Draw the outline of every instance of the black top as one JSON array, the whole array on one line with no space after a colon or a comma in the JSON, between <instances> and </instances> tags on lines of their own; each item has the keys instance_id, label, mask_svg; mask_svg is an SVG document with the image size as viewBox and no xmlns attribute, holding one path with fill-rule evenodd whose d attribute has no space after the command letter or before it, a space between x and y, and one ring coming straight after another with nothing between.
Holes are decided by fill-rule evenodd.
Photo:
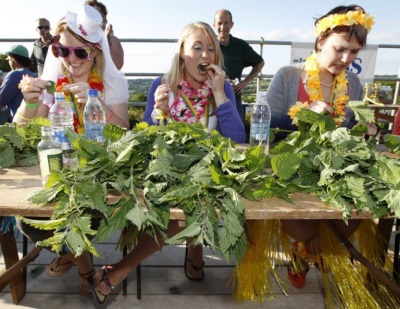
<instances>
[{"instance_id":1,"label":"black top","mask_svg":"<svg viewBox=\"0 0 400 309\"><path fill-rule=\"evenodd\" d=\"M252 47L245 41L241 39L234 37L230 34L229 44L225 46L220 44L221 49L224 56L224 66L229 79L241 78L242 73L244 68L257 65L264 60L258 53L254 51Z\"/></svg>"}]
</instances>

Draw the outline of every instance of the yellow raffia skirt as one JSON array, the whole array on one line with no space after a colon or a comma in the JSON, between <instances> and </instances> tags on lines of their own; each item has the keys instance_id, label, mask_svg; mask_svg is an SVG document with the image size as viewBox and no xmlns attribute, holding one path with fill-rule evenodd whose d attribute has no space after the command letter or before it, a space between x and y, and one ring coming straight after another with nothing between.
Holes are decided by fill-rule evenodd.
<instances>
[{"instance_id":1,"label":"yellow raffia skirt","mask_svg":"<svg viewBox=\"0 0 400 309\"><path fill-rule=\"evenodd\" d=\"M236 301L257 301L262 303L266 300L273 300L274 296L273 289L276 284L287 295L286 289L290 283L286 272L279 271L279 266L285 266L287 259L293 260L293 254L291 248L292 239L286 234L279 220L256 220L248 221L247 230L249 246L241 264L236 266L232 280ZM319 224L319 232L322 240L322 248L323 266L319 265L321 277L325 290L325 303L327 308L352 308L356 309L365 308L398 308L399 304L389 291L368 275L368 269L357 261L353 261L347 249L322 219ZM357 250L378 268L390 274L392 273L392 258L386 257L384 267L381 266L379 254L385 244L384 240L378 236L376 223L372 220L362 220L360 226L350 240Z\"/></svg>"}]
</instances>

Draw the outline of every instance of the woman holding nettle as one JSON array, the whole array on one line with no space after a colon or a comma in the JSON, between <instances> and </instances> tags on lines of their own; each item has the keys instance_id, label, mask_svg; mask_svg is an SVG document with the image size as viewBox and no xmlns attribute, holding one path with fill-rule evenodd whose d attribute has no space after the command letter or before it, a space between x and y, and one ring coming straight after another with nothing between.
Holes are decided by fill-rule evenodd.
<instances>
[{"instance_id":1,"label":"woman holding nettle","mask_svg":"<svg viewBox=\"0 0 400 309\"><path fill-rule=\"evenodd\" d=\"M107 123L115 124L125 128L129 126L127 101L128 97L128 85L124 74L116 69L111 58L107 41L102 28L102 17L96 9L90 6L83 6L77 14L68 12L56 27L54 39L51 46L52 52L47 55L43 75L39 78L24 77L20 84L24 98L13 120L13 121L24 125L36 116L47 117L52 101L43 100L43 94L50 81L57 82L59 76L63 76L64 82L61 86L66 95L66 100L70 101L74 108L74 124L76 132L83 133L82 112L87 99L87 89L92 88L98 89L102 97L101 101L107 111ZM85 252L80 256L75 258L73 253L64 252L61 256L54 259L47 269L48 275L56 277L61 276L76 263L81 279L80 290L83 295L91 294L87 281L88 276L94 274L94 270L89 252ZM38 230L22 222L18 222L20 229L34 242L52 237L52 231L46 231Z\"/></svg>"},{"instance_id":2,"label":"woman holding nettle","mask_svg":"<svg viewBox=\"0 0 400 309\"><path fill-rule=\"evenodd\" d=\"M364 9L356 5L336 7L315 21L315 32L317 36L313 53L309 56L304 64L281 68L276 74L267 91L267 98L272 112L271 126L283 129L296 129L296 113L303 108L307 108L318 113L326 113L332 116L336 123L340 126L353 126L351 113L346 111L346 106L349 100L363 100L363 88L358 78L354 73L346 71L347 67L355 60L360 50L365 46L368 33L374 23L372 17L365 13ZM318 256L321 249L321 240L318 231L318 220L280 220L287 234L296 240L293 244L293 251L297 267L288 266L288 276L294 286L301 289L304 285L309 267L306 260L310 261L310 255ZM334 220L334 224L348 237L352 235L359 226L360 220L350 220L347 225L343 220ZM376 126L372 124L368 126L370 135L376 134Z\"/></svg>"},{"instance_id":3,"label":"woman holding nettle","mask_svg":"<svg viewBox=\"0 0 400 309\"><path fill-rule=\"evenodd\" d=\"M239 122L241 116L234 110L235 98L231 85L225 79L225 74L222 69L223 59L221 51L217 42L213 37L213 33L208 24L197 22L187 26L184 30L172 63L171 70L162 77L157 78L152 84L149 90L147 103L143 119L151 125L156 124L167 117L174 121L190 123L202 123L209 131L216 130L224 137L228 137L238 143L243 143L245 139L244 125ZM204 278L202 247L198 246L187 246L184 265L185 275L191 280L198 281Z\"/></svg>"},{"instance_id":4,"label":"woman holding nettle","mask_svg":"<svg viewBox=\"0 0 400 309\"><path fill-rule=\"evenodd\" d=\"M167 122L166 118L189 123L201 123L210 130L218 130L223 136L232 138L235 142L244 142L245 138L244 127L235 105L233 88L225 79L225 74L222 68L222 59L218 44L212 29L208 24L201 22L196 22L186 26L178 42L177 48L170 71L161 78L156 79L150 87L144 120L153 125L163 121ZM150 235L142 235L134 249L125 257L115 264L106 266L99 270L93 278L93 284L97 290L98 301L103 302L105 298L129 273L135 269L140 262L157 251L165 244L160 234L157 232L158 242ZM204 275L202 267L203 263L201 246L197 246L194 250L186 250L185 273L191 280L201 280ZM172 237L183 229L176 220L171 220L167 230L168 237Z\"/></svg>"}]
</instances>

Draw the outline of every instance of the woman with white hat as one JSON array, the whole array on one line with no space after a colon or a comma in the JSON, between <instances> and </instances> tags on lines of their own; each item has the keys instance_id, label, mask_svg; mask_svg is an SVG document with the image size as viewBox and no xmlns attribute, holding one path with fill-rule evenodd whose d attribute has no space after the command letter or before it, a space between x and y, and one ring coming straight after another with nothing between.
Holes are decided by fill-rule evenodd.
<instances>
[{"instance_id":1,"label":"woman with white hat","mask_svg":"<svg viewBox=\"0 0 400 309\"><path fill-rule=\"evenodd\" d=\"M49 81L57 82L59 75L65 75L65 81L62 85L62 91L71 93L69 98L73 104L78 121L82 119L80 114L87 99L87 89L96 88L102 92L102 104L106 105L108 113L106 122L128 128L129 124L128 109L127 102L129 97L127 80L122 72L117 70L111 58L107 39L101 27L103 20L101 14L91 6L83 6L77 14L68 12L56 27L55 34L51 47L53 52L47 55L43 74L40 79L26 78L21 83L24 99L14 118L14 122L25 124L36 116L48 117L49 108L41 99L43 90L49 85ZM83 124L78 122L78 132L82 133Z\"/></svg>"},{"instance_id":2,"label":"woman with white hat","mask_svg":"<svg viewBox=\"0 0 400 309\"><path fill-rule=\"evenodd\" d=\"M56 83L60 76L63 76L63 81L58 90L66 92L66 100L70 100L75 112L74 121L75 130L79 133L83 133L82 112L87 99L87 88L98 89L101 94L101 103L106 106L107 114L107 123L115 124L125 128L129 128L128 108L127 104L128 96L128 86L127 81L123 73L117 70L111 58L107 40L102 29L102 16L96 9L90 6L83 6L77 14L69 12L60 21L56 28L51 46L52 52L47 55L43 75L39 78L24 77L20 84L25 98L13 119L15 123L26 124L35 116L47 117L50 107L43 102L42 94L51 81ZM48 266L47 273L51 276L61 276L75 264L77 265L79 274L82 278L80 285L81 294L86 295L90 294L90 290L86 280L88 276L94 274L91 255L87 251L77 258L71 253L64 252L65 254L57 258ZM44 240L51 236L52 231L41 231L18 221L18 225L24 234L34 241Z\"/></svg>"}]
</instances>

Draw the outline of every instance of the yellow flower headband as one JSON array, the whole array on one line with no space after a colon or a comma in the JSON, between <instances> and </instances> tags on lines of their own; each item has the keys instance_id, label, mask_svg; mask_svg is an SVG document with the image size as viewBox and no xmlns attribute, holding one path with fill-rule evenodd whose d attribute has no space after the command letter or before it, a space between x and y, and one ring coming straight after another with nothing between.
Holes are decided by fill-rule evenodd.
<instances>
[{"instance_id":1,"label":"yellow flower headband","mask_svg":"<svg viewBox=\"0 0 400 309\"><path fill-rule=\"evenodd\" d=\"M317 36L324 32L328 29L333 29L338 26L351 26L357 24L362 26L369 32L374 24L374 17L362 12L358 11L350 11L345 14L336 14L330 15L324 18L317 22L316 26L314 31Z\"/></svg>"}]
</instances>

